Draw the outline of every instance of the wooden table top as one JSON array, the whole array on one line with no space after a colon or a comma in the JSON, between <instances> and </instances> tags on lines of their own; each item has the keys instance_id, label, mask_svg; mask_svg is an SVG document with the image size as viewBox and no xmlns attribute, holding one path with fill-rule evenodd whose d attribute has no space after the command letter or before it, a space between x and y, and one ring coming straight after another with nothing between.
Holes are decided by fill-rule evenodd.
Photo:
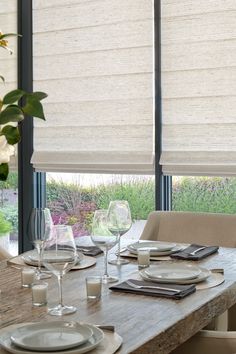
<instances>
[{"instance_id":1,"label":"wooden table top","mask_svg":"<svg viewBox=\"0 0 236 354\"><path fill-rule=\"evenodd\" d=\"M65 317L62 319L75 320L97 324L114 324L117 331L123 338L123 344L119 352L120 354L135 353L150 353L167 354L210 322L212 318L222 313L236 302L236 249L226 248L220 248L219 253L211 256L200 262L193 262L208 268L225 268L225 282L218 286L204 290L200 290L182 300L175 300L132 294L113 292L109 290L107 286L103 286L103 292L101 300L97 302L86 300L85 276L103 274L103 256L97 256L97 265L90 268L69 272L63 280L64 300L66 304L75 305L78 309L77 313ZM1 300L0 312L1 328L11 324L16 323L45 320L49 321L56 320L55 316L47 315L47 307L32 308L31 301L31 289L21 289L20 271L7 265L3 261L0 265L0 278ZM119 267L113 265L109 265L109 273L118 276L123 280L127 279L132 273L137 271L137 263L132 259L130 264ZM49 284L49 306L56 304L58 296L57 278L53 277L47 280Z\"/></svg>"}]
</instances>

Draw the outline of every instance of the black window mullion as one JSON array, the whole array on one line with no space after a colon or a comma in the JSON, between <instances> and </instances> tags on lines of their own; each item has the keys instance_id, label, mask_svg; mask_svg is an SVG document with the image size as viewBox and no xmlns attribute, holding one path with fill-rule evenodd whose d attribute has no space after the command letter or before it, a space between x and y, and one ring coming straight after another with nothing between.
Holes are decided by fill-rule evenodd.
<instances>
[{"instance_id":1,"label":"black window mullion","mask_svg":"<svg viewBox=\"0 0 236 354\"><path fill-rule=\"evenodd\" d=\"M18 200L19 234L19 253L21 253L32 248L32 247L27 238L27 225L31 209L34 205L34 177L33 168L30 162L33 150L33 121L32 117L26 117L24 121L20 125L21 137L21 141L18 146L18 169L19 173L18 186L19 195ZM18 0L18 33L22 35L18 40L18 87L28 92L32 92L33 86L32 46L32 0Z\"/></svg>"}]
</instances>

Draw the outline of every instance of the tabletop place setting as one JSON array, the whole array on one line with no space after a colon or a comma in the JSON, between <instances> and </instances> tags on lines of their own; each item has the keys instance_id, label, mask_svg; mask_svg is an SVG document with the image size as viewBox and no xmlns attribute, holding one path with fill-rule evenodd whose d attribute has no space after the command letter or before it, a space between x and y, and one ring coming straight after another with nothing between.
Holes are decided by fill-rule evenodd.
<instances>
[{"instance_id":1,"label":"tabletop place setting","mask_svg":"<svg viewBox=\"0 0 236 354\"><path fill-rule=\"evenodd\" d=\"M74 238L71 226L67 225L53 225L49 209L33 209L29 220L28 235L35 249L9 260L8 265L15 267L19 266L21 273L21 288L31 293L32 303L32 308L41 308L51 319L46 322L21 323L8 326L0 330L0 344L6 351L16 354L50 353L75 354L90 352L95 353L112 354L122 345L123 339L116 331L112 322L101 325L93 324L80 321L80 308L69 303L64 303L63 293L68 291L67 287L63 286L62 282L69 272L80 275L80 271L86 267L78 267L86 257L94 259L92 263L87 266L90 270L87 274L85 269L83 290L86 295L87 306L100 306L108 295L107 302L119 293L127 293L127 305L129 301L129 296L143 296L152 297L154 302L158 298L179 302L199 290L214 287L224 282L224 275L221 269L209 269L196 262L218 252L219 247L194 244L180 244L174 242L124 239L123 235L130 229L132 223L128 201L112 201L107 209L95 210L91 224L91 236L81 238L87 242L79 242ZM57 280L58 286L57 305L52 307L49 295L53 277ZM93 267L103 255L103 267L93 269ZM132 271L125 273L125 278L119 276L128 266L132 266ZM72 320L63 320L71 314L75 314ZM57 320L51 320L54 316ZM121 246L121 236L123 241Z\"/></svg>"}]
</instances>

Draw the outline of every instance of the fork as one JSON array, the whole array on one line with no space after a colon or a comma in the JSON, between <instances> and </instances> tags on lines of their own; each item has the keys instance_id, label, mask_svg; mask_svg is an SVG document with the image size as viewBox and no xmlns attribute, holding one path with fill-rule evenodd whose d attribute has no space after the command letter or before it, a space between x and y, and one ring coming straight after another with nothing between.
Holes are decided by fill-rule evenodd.
<instances>
[{"instance_id":1,"label":"fork","mask_svg":"<svg viewBox=\"0 0 236 354\"><path fill-rule=\"evenodd\" d=\"M147 285L139 285L135 284L132 282L128 280L127 279L126 284L127 284L131 287L132 287L136 289L152 289L168 291L172 292L179 293L182 291L177 289L172 288L168 288L164 287Z\"/></svg>"},{"instance_id":2,"label":"fork","mask_svg":"<svg viewBox=\"0 0 236 354\"><path fill-rule=\"evenodd\" d=\"M208 247L204 246L202 247L200 247L193 251L189 253L189 255L193 255L193 256L200 251L205 249L206 248Z\"/></svg>"}]
</instances>

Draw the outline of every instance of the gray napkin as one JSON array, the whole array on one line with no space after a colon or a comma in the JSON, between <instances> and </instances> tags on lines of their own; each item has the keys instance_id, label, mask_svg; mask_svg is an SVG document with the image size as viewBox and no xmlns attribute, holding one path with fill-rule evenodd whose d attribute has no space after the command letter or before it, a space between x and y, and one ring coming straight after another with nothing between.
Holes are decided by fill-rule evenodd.
<instances>
[{"instance_id":1,"label":"gray napkin","mask_svg":"<svg viewBox=\"0 0 236 354\"><path fill-rule=\"evenodd\" d=\"M78 251L84 254L84 255L91 256L96 256L102 253L102 251L99 247L93 246L81 246L77 245L76 247Z\"/></svg>"},{"instance_id":2,"label":"gray napkin","mask_svg":"<svg viewBox=\"0 0 236 354\"><path fill-rule=\"evenodd\" d=\"M195 244L191 244L190 246L183 250L172 254L170 256L171 258L189 260L200 260L208 256L217 252L219 248L219 246L208 246L202 250L198 252L194 255L191 255L190 253L201 247L205 247L203 245Z\"/></svg>"},{"instance_id":3,"label":"gray napkin","mask_svg":"<svg viewBox=\"0 0 236 354\"><path fill-rule=\"evenodd\" d=\"M137 285L144 285L160 287L157 289L149 289L145 288L141 289L137 289L130 286L125 282L120 283L109 288L110 290L117 291L133 293L143 295L162 297L173 299L181 299L195 292L197 290L196 289L195 285L183 285L158 283L149 281L145 281L143 280L141 281L132 279L131 281ZM167 288L176 289L177 291L180 290L180 292L175 292L171 290L169 292L168 290L160 289L158 289L162 287Z\"/></svg>"}]
</instances>

